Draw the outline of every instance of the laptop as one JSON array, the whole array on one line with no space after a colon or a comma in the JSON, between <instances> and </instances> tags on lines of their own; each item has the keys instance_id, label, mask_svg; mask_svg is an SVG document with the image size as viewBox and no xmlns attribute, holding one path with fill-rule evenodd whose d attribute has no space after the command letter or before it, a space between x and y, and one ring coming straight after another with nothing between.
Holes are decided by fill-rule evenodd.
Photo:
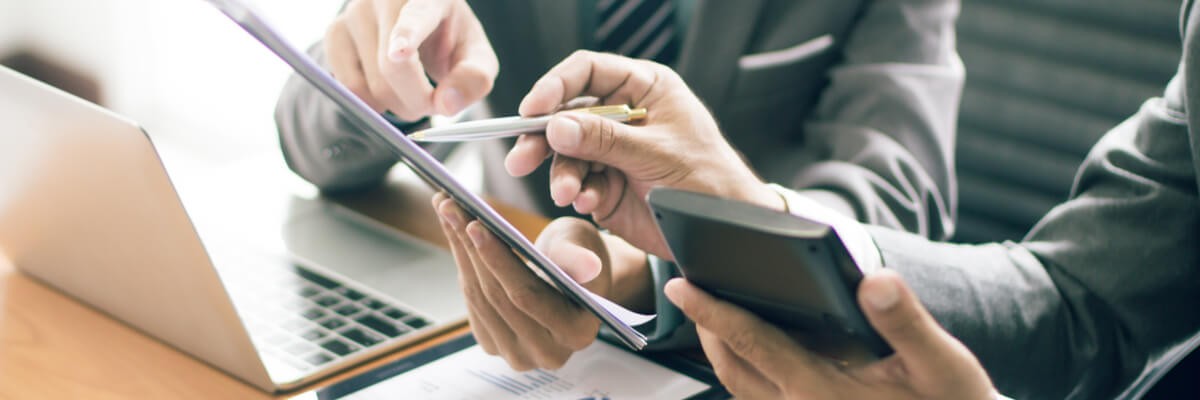
<instances>
[{"instance_id":1,"label":"laptop","mask_svg":"<svg viewBox=\"0 0 1200 400\"><path fill-rule=\"evenodd\" d=\"M277 193L285 201L274 209L282 215L276 220L257 210L240 210L238 229L252 234L202 235L183 204L152 142L136 123L0 66L0 256L7 256L18 270L254 386L270 392L287 391L465 322L466 306L458 286L456 269L448 252L320 199ZM262 243L282 242L281 250ZM221 207L238 207L236 200Z\"/></svg>"}]
</instances>

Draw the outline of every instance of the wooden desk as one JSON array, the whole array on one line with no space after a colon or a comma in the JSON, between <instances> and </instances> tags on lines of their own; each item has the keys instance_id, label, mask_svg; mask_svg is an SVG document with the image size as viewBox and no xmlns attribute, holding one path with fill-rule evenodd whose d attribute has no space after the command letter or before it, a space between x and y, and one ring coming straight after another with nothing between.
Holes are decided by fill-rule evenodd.
<instances>
[{"instance_id":1,"label":"wooden desk","mask_svg":"<svg viewBox=\"0 0 1200 400\"><path fill-rule=\"evenodd\" d=\"M0 399L126 399L267 399L271 396L129 327L18 272L0 256ZM430 205L431 190L414 183L395 182L370 193L338 197L338 202L434 243L445 244ZM429 340L322 381L310 387L323 386L430 346L440 340L467 331L465 325ZM532 237L545 225L546 220L510 207L497 205L497 209L523 232Z\"/></svg>"}]
</instances>

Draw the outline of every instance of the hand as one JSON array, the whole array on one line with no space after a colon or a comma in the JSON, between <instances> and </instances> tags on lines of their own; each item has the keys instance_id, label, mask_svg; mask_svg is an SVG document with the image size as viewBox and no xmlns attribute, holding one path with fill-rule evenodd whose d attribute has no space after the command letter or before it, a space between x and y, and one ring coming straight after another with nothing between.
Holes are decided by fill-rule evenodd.
<instances>
[{"instance_id":1,"label":"hand","mask_svg":"<svg viewBox=\"0 0 1200 400\"><path fill-rule=\"evenodd\" d=\"M573 204L577 212L591 215L597 223L636 246L665 259L671 259L669 252L653 222L645 198L651 188L658 186L668 186L746 201L783 210L783 201L755 175L723 137L711 115L674 71L660 64L608 54L578 51L553 68L536 83L521 103L520 114L526 116L549 114L578 96L597 96L603 104L627 104L648 109L648 117L641 125L627 125L582 112L557 113L549 123L545 135L523 135L506 158L506 169L514 176L526 176L553 154L550 176L551 197L559 207Z\"/></svg>"},{"instance_id":2,"label":"hand","mask_svg":"<svg viewBox=\"0 0 1200 400\"><path fill-rule=\"evenodd\" d=\"M464 0L351 0L329 28L324 39L325 50L333 76L378 112L390 111L401 119L414 121L436 112L445 115L456 114L489 93L498 72L498 61L479 22ZM429 78L438 83L435 90Z\"/></svg>"},{"instance_id":3,"label":"hand","mask_svg":"<svg viewBox=\"0 0 1200 400\"><path fill-rule=\"evenodd\" d=\"M480 222L470 220L457 204L441 192L432 199L459 270L460 282L468 303L470 325L480 346L488 354L502 356L512 368L520 371L535 368L557 369L563 365L571 354L590 345L598 333L600 322L593 314L577 305L533 273L506 245L487 230ZM602 235L588 222L574 218L560 218L550 223L537 238L536 245L572 278L593 292L621 304L637 308L637 303L653 302L649 272L644 253L610 235ZM622 287L613 287L617 281Z\"/></svg>"},{"instance_id":4,"label":"hand","mask_svg":"<svg viewBox=\"0 0 1200 400\"><path fill-rule=\"evenodd\" d=\"M695 322L702 345L719 378L737 398L806 399L993 399L995 392L988 376L968 349L941 328L894 272L885 270L867 276L859 287L859 302L870 322L896 352L883 360L859 367L841 368L805 350L782 331L742 309L714 298L682 279L674 279L666 285L666 295Z\"/></svg>"}]
</instances>

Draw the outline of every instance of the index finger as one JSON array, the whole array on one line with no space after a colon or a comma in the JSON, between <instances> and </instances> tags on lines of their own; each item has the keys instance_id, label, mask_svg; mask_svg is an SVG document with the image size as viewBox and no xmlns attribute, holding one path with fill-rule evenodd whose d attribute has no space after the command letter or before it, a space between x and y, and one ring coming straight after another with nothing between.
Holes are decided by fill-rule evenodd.
<instances>
[{"instance_id":1,"label":"index finger","mask_svg":"<svg viewBox=\"0 0 1200 400\"><path fill-rule=\"evenodd\" d=\"M409 0L401 9L389 36L388 58L394 61L402 61L414 55L422 42L442 23L454 2L443 0Z\"/></svg>"},{"instance_id":2,"label":"index finger","mask_svg":"<svg viewBox=\"0 0 1200 400\"><path fill-rule=\"evenodd\" d=\"M532 116L548 114L554 111L561 105L580 96L594 96L602 99L605 104L630 104L635 106L641 103L652 87L657 81L662 67L647 61L633 59L612 54L587 51L577 51L554 67L535 83L521 103L519 109L519 114L523 116Z\"/></svg>"},{"instance_id":3,"label":"index finger","mask_svg":"<svg viewBox=\"0 0 1200 400\"><path fill-rule=\"evenodd\" d=\"M719 337L737 355L767 376L770 380L780 385L795 380L803 382L823 382L828 366L798 346L782 331L744 310L711 296L681 278L675 278L668 282L664 290L668 296L697 326Z\"/></svg>"}]
</instances>

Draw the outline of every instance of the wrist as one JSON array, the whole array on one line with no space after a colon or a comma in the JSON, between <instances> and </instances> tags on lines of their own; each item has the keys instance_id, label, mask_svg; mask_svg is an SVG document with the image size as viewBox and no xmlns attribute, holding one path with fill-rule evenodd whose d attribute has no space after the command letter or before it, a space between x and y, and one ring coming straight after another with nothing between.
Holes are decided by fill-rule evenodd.
<instances>
[{"instance_id":1,"label":"wrist","mask_svg":"<svg viewBox=\"0 0 1200 400\"><path fill-rule=\"evenodd\" d=\"M743 187L735 197L735 199L739 200L773 210L783 212L788 212L788 207L785 198L776 190L769 185L755 179L753 183Z\"/></svg>"}]
</instances>

